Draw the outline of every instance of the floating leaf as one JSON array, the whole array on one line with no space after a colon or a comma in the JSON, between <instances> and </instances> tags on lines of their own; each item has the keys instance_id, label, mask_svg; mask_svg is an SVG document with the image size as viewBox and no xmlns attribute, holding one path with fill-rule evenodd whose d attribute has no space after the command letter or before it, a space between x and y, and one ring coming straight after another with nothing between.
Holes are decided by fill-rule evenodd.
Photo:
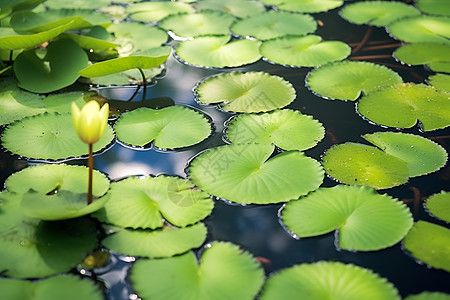
<instances>
[{"instance_id":1,"label":"floating leaf","mask_svg":"<svg viewBox=\"0 0 450 300\"><path fill-rule=\"evenodd\" d=\"M404 246L414 257L432 267L450 272L450 262L447 257L450 257L450 230L442 226L424 221L417 221L414 225L404 240Z\"/></svg>"},{"instance_id":2,"label":"floating leaf","mask_svg":"<svg viewBox=\"0 0 450 300\"><path fill-rule=\"evenodd\" d=\"M324 137L325 131L321 123L316 120L311 116L300 114L302 112L285 109L287 110L278 110L267 113L259 114L242 114L231 120L227 127L226 134L227 139L234 143L249 143L272 144L285 150L298 150L302 151L313 147Z\"/></svg>"},{"instance_id":3,"label":"floating leaf","mask_svg":"<svg viewBox=\"0 0 450 300\"><path fill-rule=\"evenodd\" d=\"M388 25L388 29L391 35L400 40L406 42L432 42L448 44L450 43L450 18L448 17L421 15L420 16L404 18L394 22Z\"/></svg>"},{"instance_id":4,"label":"floating leaf","mask_svg":"<svg viewBox=\"0 0 450 300\"><path fill-rule=\"evenodd\" d=\"M353 101L359 98L362 93L366 94L372 91L378 90L379 88L386 87L403 82L402 78L394 71L382 65L378 65L373 63L361 61L343 61L341 62L335 62L324 65L310 71L306 79L306 83L308 88L318 95L327 99L336 99Z\"/></svg>"},{"instance_id":5,"label":"floating leaf","mask_svg":"<svg viewBox=\"0 0 450 300\"><path fill-rule=\"evenodd\" d=\"M230 40L232 36L226 35L222 36L206 36L198 37L192 40L187 40L180 43L176 46L176 53L178 57L186 63L194 66L219 68L230 67L237 67L258 61L261 57L259 50L260 42L246 39Z\"/></svg>"},{"instance_id":6,"label":"floating leaf","mask_svg":"<svg viewBox=\"0 0 450 300\"><path fill-rule=\"evenodd\" d=\"M203 0L195 2L195 6L198 11L205 10L217 10L226 13L228 13L236 17L243 18L253 15L261 13L265 11L264 5L258 1L250 0L229 0L225 1L221 0Z\"/></svg>"},{"instance_id":7,"label":"floating leaf","mask_svg":"<svg viewBox=\"0 0 450 300\"><path fill-rule=\"evenodd\" d=\"M415 16L420 15L420 11L413 6L400 2L378 1L364 1L360 2L345 5L339 14L345 19L351 22L359 25L363 24L381 27L385 26L396 20L410 16Z\"/></svg>"},{"instance_id":8,"label":"floating leaf","mask_svg":"<svg viewBox=\"0 0 450 300\"><path fill-rule=\"evenodd\" d=\"M262 300L270 300L281 299L285 300L304 299L360 299L383 300L401 300L398 292L392 284L385 279L368 269L363 268L350 264L345 264L338 262L330 262L323 261L315 263L295 265L295 266L285 269L271 276L266 282L259 299Z\"/></svg>"},{"instance_id":9,"label":"floating leaf","mask_svg":"<svg viewBox=\"0 0 450 300\"><path fill-rule=\"evenodd\" d=\"M88 153L88 146L80 140L73 126L72 119L70 114L54 114L46 113L38 115L24 118L9 125L4 131L1 139L3 147L15 154L34 159L53 160L61 160L73 157L79 157ZM105 131L102 137L98 142L94 144L94 152L98 152L108 146L114 140L114 134L110 126L106 126Z\"/></svg>"},{"instance_id":10,"label":"floating leaf","mask_svg":"<svg viewBox=\"0 0 450 300\"><path fill-rule=\"evenodd\" d=\"M19 83L17 84L22 88L37 93L46 93L58 90L74 83L79 78L78 71L86 67L88 63L88 58L85 52L74 41L67 39L60 39L49 44L46 50L33 49L24 51L18 55L14 63L14 71Z\"/></svg>"},{"instance_id":11,"label":"floating leaf","mask_svg":"<svg viewBox=\"0 0 450 300\"><path fill-rule=\"evenodd\" d=\"M102 221L123 227L156 229L163 226L163 218L174 225L182 227L195 223L203 219L210 214L213 208L214 204L209 195L195 188L195 186L187 180L176 177L171 177L161 175L157 177L147 177L140 179L136 177L130 177L121 181L112 183L110 190L111 198L102 209L97 212L95 216ZM125 197L128 201L122 201Z\"/></svg>"},{"instance_id":12,"label":"floating leaf","mask_svg":"<svg viewBox=\"0 0 450 300\"><path fill-rule=\"evenodd\" d=\"M296 97L296 93L291 83L278 76L263 72L231 72L224 73L207 78L201 82L194 88L194 92L198 101L205 104L219 104L221 109L233 112L264 112L284 107L291 103Z\"/></svg>"},{"instance_id":13,"label":"floating leaf","mask_svg":"<svg viewBox=\"0 0 450 300\"><path fill-rule=\"evenodd\" d=\"M313 13L324 12L341 6L345 2L342 0L259 0L263 3L267 5L273 5L281 10L297 12L302 12Z\"/></svg>"},{"instance_id":14,"label":"floating leaf","mask_svg":"<svg viewBox=\"0 0 450 300\"><path fill-rule=\"evenodd\" d=\"M86 92L75 91L71 92L59 93L49 95L43 99L43 103L47 106L47 112L56 112L62 114L67 113L71 113L71 103L74 102L76 103L78 107L82 107L86 103L86 99L88 99L96 93L90 92Z\"/></svg>"},{"instance_id":15,"label":"floating leaf","mask_svg":"<svg viewBox=\"0 0 450 300\"><path fill-rule=\"evenodd\" d=\"M98 0L94 1L78 0L46 0L44 4L52 10L57 9L74 9L82 7L85 9L91 9L91 10L105 6L111 3L111 0Z\"/></svg>"},{"instance_id":16,"label":"floating leaf","mask_svg":"<svg viewBox=\"0 0 450 300\"><path fill-rule=\"evenodd\" d=\"M362 97L357 106L357 111L366 118L375 123L387 126L399 128L409 128L415 126L419 119L421 127L424 131L429 131L444 128L450 125L450 102L448 101L450 93L442 90L437 90L433 87L422 84L410 84L399 84L376 91Z\"/></svg>"},{"instance_id":17,"label":"floating leaf","mask_svg":"<svg viewBox=\"0 0 450 300\"><path fill-rule=\"evenodd\" d=\"M395 245L407 234L413 224L412 214L404 203L385 194L381 195L371 188L358 186L349 186L339 185L332 188L320 188L304 197L287 203L281 214L282 220L289 230L299 237L303 238L325 234L337 230L338 234L336 244L342 249L348 250L369 251L378 250Z\"/></svg>"},{"instance_id":18,"label":"floating leaf","mask_svg":"<svg viewBox=\"0 0 450 300\"><path fill-rule=\"evenodd\" d=\"M415 6L423 12L428 14L435 15L443 15L450 16L450 3L446 0L416 0L415 2Z\"/></svg>"},{"instance_id":19,"label":"floating leaf","mask_svg":"<svg viewBox=\"0 0 450 300\"><path fill-rule=\"evenodd\" d=\"M133 5L127 7L126 11L130 14L130 18L135 21L150 22L154 22L159 21L166 17L170 15L174 15L180 13L187 13L194 12L194 8L187 3L171 1L153 1L151 2L145 2L137 3Z\"/></svg>"},{"instance_id":20,"label":"floating leaf","mask_svg":"<svg viewBox=\"0 0 450 300\"><path fill-rule=\"evenodd\" d=\"M200 263L192 252L170 258L160 259L141 259L132 266L130 278L133 287L142 298L147 299L164 300L168 299L225 300L233 299L246 300L254 299L264 281L264 272L251 254L230 243L220 242L213 242L202 254Z\"/></svg>"},{"instance_id":21,"label":"floating leaf","mask_svg":"<svg viewBox=\"0 0 450 300\"><path fill-rule=\"evenodd\" d=\"M329 62L342 60L348 57L351 52L351 48L345 43L338 41L323 41L321 37L316 35L301 36L303 37L291 36L287 36L269 40L263 42L260 48L261 54L267 59L272 62L292 67L313 67L325 64Z\"/></svg>"},{"instance_id":22,"label":"floating leaf","mask_svg":"<svg viewBox=\"0 0 450 300\"><path fill-rule=\"evenodd\" d=\"M442 191L438 193L432 195L427 199L425 203L425 207L429 213L430 213L434 216L449 223L450 221L450 192Z\"/></svg>"},{"instance_id":23,"label":"floating leaf","mask_svg":"<svg viewBox=\"0 0 450 300\"><path fill-rule=\"evenodd\" d=\"M27 116L30 116L42 113L46 111L46 106L43 102L41 96L18 89L6 89L0 92L0 125L8 124L14 121L19 120Z\"/></svg>"},{"instance_id":24,"label":"floating leaf","mask_svg":"<svg viewBox=\"0 0 450 300\"><path fill-rule=\"evenodd\" d=\"M244 37L250 36L258 39L265 40L280 37L286 35L305 35L313 32L317 29L317 24L313 17L309 15L275 11L269 11L264 13L258 14L244 19L238 20L232 25L230 29L234 33Z\"/></svg>"},{"instance_id":25,"label":"floating leaf","mask_svg":"<svg viewBox=\"0 0 450 300\"><path fill-rule=\"evenodd\" d=\"M158 26L166 30L171 31L178 37L187 38L211 34L222 35L229 34L229 28L235 19L232 15L216 11L211 10L207 11L201 11L197 13L187 13L168 16L159 23Z\"/></svg>"},{"instance_id":26,"label":"floating leaf","mask_svg":"<svg viewBox=\"0 0 450 300\"><path fill-rule=\"evenodd\" d=\"M156 147L166 149L171 149L191 146L200 142L208 137L211 133L211 125L203 114L183 106L170 106L161 109L141 108L122 114L116 123L114 128L119 140L127 144L141 147L153 142Z\"/></svg>"},{"instance_id":27,"label":"floating leaf","mask_svg":"<svg viewBox=\"0 0 450 300\"><path fill-rule=\"evenodd\" d=\"M430 69L436 72L445 72L450 73L450 58L447 56L450 51L450 44L428 43L414 43L412 44L406 44L395 50L394 55L395 57L404 63L411 65L421 65L425 64L429 66Z\"/></svg>"},{"instance_id":28,"label":"floating leaf","mask_svg":"<svg viewBox=\"0 0 450 300\"><path fill-rule=\"evenodd\" d=\"M124 86L129 85L143 85L147 82L152 81L150 80L159 75L164 71L164 66L159 67L139 70L137 69L133 69L121 72L103 76L97 77L93 77L89 78L89 82L93 84L105 86L116 85ZM143 81L142 73L139 71L142 71L144 75L146 82Z\"/></svg>"},{"instance_id":29,"label":"floating leaf","mask_svg":"<svg viewBox=\"0 0 450 300\"><path fill-rule=\"evenodd\" d=\"M444 74L437 74L429 76L428 81L431 85L438 89L450 91L450 75Z\"/></svg>"},{"instance_id":30,"label":"floating leaf","mask_svg":"<svg viewBox=\"0 0 450 300\"><path fill-rule=\"evenodd\" d=\"M191 163L189 169L189 177L199 188L215 196L226 199L232 202L247 204L249 203L262 204L286 202L306 194L318 188L323 180L323 170L318 162L298 151L287 151L268 159L274 151L274 145L252 144L231 144L217 147L206 151L197 156Z\"/></svg>"},{"instance_id":31,"label":"floating leaf","mask_svg":"<svg viewBox=\"0 0 450 300\"><path fill-rule=\"evenodd\" d=\"M450 294L448 294L440 292L426 292L428 291L413 295L409 295L403 300L450 300Z\"/></svg>"},{"instance_id":32,"label":"floating leaf","mask_svg":"<svg viewBox=\"0 0 450 300\"><path fill-rule=\"evenodd\" d=\"M101 242L104 246L119 253L135 256L155 258L165 257L169 257L189 251L191 249L200 247L206 239L207 229L203 223L198 223L194 225L181 228L176 228L168 226L155 230L137 230L125 229L116 227L111 230L115 231Z\"/></svg>"}]
</instances>

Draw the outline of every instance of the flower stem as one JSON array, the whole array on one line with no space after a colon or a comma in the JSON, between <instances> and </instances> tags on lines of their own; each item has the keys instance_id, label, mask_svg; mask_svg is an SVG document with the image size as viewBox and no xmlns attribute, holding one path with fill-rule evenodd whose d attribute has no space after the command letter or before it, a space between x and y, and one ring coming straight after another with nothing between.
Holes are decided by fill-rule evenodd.
<instances>
[{"instance_id":1,"label":"flower stem","mask_svg":"<svg viewBox=\"0 0 450 300\"><path fill-rule=\"evenodd\" d=\"M89 145L88 168L89 170L88 181L88 186L87 201L87 205L91 204L92 202L93 195L92 194L93 173L93 145L91 142Z\"/></svg>"}]
</instances>

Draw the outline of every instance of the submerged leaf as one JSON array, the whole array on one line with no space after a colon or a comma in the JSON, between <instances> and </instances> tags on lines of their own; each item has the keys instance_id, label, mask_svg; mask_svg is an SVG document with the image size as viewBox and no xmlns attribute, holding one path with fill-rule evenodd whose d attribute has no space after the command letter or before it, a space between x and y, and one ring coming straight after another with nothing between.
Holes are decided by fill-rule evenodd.
<instances>
[{"instance_id":1,"label":"submerged leaf","mask_svg":"<svg viewBox=\"0 0 450 300\"><path fill-rule=\"evenodd\" d=\"M441 193L437 193L432 195L426 200L425 205L426 210L435 217L445 221L445 222L450 223L450 192L444 191L439 192Z\"/></svg>"}]
</instances>

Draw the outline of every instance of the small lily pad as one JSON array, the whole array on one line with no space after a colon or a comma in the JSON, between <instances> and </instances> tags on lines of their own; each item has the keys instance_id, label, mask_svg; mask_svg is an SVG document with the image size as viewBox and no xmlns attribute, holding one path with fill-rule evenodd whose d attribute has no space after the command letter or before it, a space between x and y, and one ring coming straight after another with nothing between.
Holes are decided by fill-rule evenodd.
<instances>
[{"instance_id":1,"label":"small lily pad","mask_svg":"<svg viewBox=\"0 0 450 300\"><path fill-rule=\"evenodd\" d=\"M94 216L104 222L109 223L123 227L138 228L147 228L154 229L163 227L163 218L175 226L183 227L197 222L203 219L211 213L214 203L208 194L197 189L188 180L174 177L160 175L156 177L149 176L141 179L134 177L129 177L123 180L111 184L110 193L110 198L103 208L96 212ZM128 201L122 201L125 197Z\"/></svg>"},{"instance_id":2,"label":"small lily pad","mask_svg":"<svg viewBox=\"0 0 450 300\"><path fill-rule=\"evenodd\" d=\"M419 15L421 16L410 17L398 20L388 25L389 33L399 40L410 43L421 42L432 42L450 44L450 17L425 15Z\"/></svg>"},{"instance_id":3,"label":"small lily pad","mask_svg":"<svg viewBox=\"0 0 450 300\"><path fill-rule=\"evenodd\" d=\"M148 22L154 22L159 21L166 17L170 15L174 15L180 13L186 13L194 12L194 8L189 4L177 1L153 1L149 2L144 2L136 3L127 7L126 11L130 14L130 18L135 21Z\"/></svg>"},{"instance_id":4,"label":"small lily pad","mask_svg":"<svg viewBox=\"0 0 450 300\"><path fill-rule=\"evenodd\" d=\"M217 10L222 12L227 13L239 18L244 18L253 15L261 13L265 11L265 7L261 2L254 0L229 0L225 1L221 0L203 0L201 1L197 1L194 5L198 11L205 10Z\"/></svg>"},{"instance_id":5,"label":"small lily pad","mask_svg":"<svg viewBox=\"0 0 450 300\"><path fill-rule=\"evenodd\" d=\"M318 95L327 99L334 99L355 101L363 94L396 84L403 82L402 78L394 71L384 66L362 61L347 61L335 62L324 65L310 71L306 79L306 83L308 88Z\"/></svg>"},{"instance_id":6,"label":"small lily pad","mask_svg":"<svg viewBox=\"0 0 450 300\"><path fill-rule=\"evenodd\" d=\"M450 3L446 0L416 0L415 2L415 6L423 12L428 14L435 15L439 15L450 16Z\"/></svg>"},{"instance_id":7,"label":"small lily pad","mask_svg":"<svg viewBox=\"0 0 450 300\"><path fill-rule=\"evenodd\" d=\"M207 232L206 226L202 223L198 223L194 225L181 228L166 226L161 229L153 230L136 230L120 228L119 227L109 228L108 233L113 232L109 235L101 242L104 246L116 252L134 256L156 258L169 257L186 252L194 248L200 247L204 242L206 238Z\"/></svg>"},{"instance_id":8,"label":"small lily pad","mask_svg":"<svg viewBox=\"0 0 450 300\"><path fill-rule=\"evenodd\" d=\"M222 242L213 242L203 251L200 263L192 252L170 258L158 259L141 259L135 263L131 270L130 278L133 287L143 299L165 300L169 299L224 300L234 299L245 300L250 300L255 298L264 281L264 273L262 267L251 254L230 243Z\"/></svg>"},{"instance_id":9,"label":"small lily pad","mask_svg":"<svg viewBox=\"0 0 450 300\"><path fill-rule=\"evenodd\" d=\"M408 232L413 224L412 214L404 203L385 194L381 195L371 188L360 186L349 186L339 185L332 188L320 188L304 197L287 203L281 213L282 221L292 233L301 238L320 235L337 230L336 241L339 248L347 250L368 251L378 250L392 246L401 241Z\"/></svg>"},{"instance_id":10,"label":"small lily pad","mask_svg":"<svg viewBox=\"0 0 450 300\"><path fill-rule=\"evenodd\" d=\"M291 67L315 67L330 62L343 60L349 56L351 52L351 48L345 43L338 41L323 41L321 37L316 35L309 35L305 36L287 36L264 41L261 46L260 49L261 54L267 59L272 62Z\"/></svg>"},{"instance_id":11,"label":"small lily pad","mask_svg":"<svg viewBox=\"0 0 450 300\"><path fill-rule=\"evenodd\" d=\"M208 137L211 133L211 125L205 117L201 113L183 106L171 106L160 109L140 108L122 114L116 123L114 128L119 140L127 144L141 147L153 142L156 147L166 149L171 149L191 146L200 142Z\"/></svg>"},{"instance_id":12,"label":"small lily pad","mask_svg":"<svg viewBox=\"0 0 450 300\"><path fill-rule=\"evenodd\" d=\"M259 300L274 300L281 299L285 300L308 299L360 299L383 300L399 300L401 299L394 285L370 270L350 264L345 264L338 262L333 262L321 261L316 263L295 265L272 275L266 282L260 296Z\"/></svg>"},{"instance_id":13,"label":"small lily pad","mask_svg":"<svg viewBox=\"0 0 450 300\"><path fill-rule=\"evenodd\" d=\"M287 11L309 13L316 13L328 11L341 6L344 2L344 0L259 0L263 3L267 5L272 5L277 7L278 9Z\"/></svg>"},{"instance_id":14,"label":"small lily pad","mask_svg":"<svg viewBox=\"0 0 450 300\"><path fill-rule=\"evenodd\" d=\"M409 295L405 298L403 299L406 300L450 300L450 294L448 294L440 292L428 292L426 291L419 294Z\"/></svg>"},{"instance_id":15,"label":"small lily pad","mask_svg":"<svg viewBox=\"0 0 450 300\"><path fill-rule=\"evenodd\" d=\"M444 74L436 74L428 77L428 82L437 89L450 91L450 75Z\"/></svg>"},{"instance_id":16,"label":"small lily pad","mask_svg":"<svg viewBox=\"0 0 450 300\"><path fill-rule=\"evenodd\" d=\"M264 204L286 202L306 194L318 188L323 180L323 170L318 162L298 151L287 151L270 158L274 150L274 146L266 144L231 144L210 149L195 157L189 167L189 176L192 182L201 189L213 195L233 202L245 204Z\"/></svg>"},{"instance_id":17,"label":"small lily pad","mask_svg":"<svg viewBox=\"0 0 450 300\"><path fill-rule=\"evenodd\" d=\"M258 41L243 39L231 40L231 35L225 35L223 36L204 36L198 37L192 40L187 40L180 43L175 47L178 58L186 63L194 66L220 68L231 67L237 67L258 61L261 57L259 50L260 42Z\"/></svg>"},{"instance_id":18,"label":"small lily pad","mask_svg":"<svg viewBox=\"0 0 450 300\"><path fill-rule=\"evenodd\" d=\"M247 18L236 21L230 28L232 32L243 37L247 37L250 36L262 40L280 37L286 35L304 35L315 32L317 24L313 17L309 15L277 11L272 11L274 10L251 16Z\"/></svg>"},{"instance_id":19,"label":"small lily pad","mask_svg":"<svg viewBox=\"0 0 450 300\"><path fill-rule=\"evenodd\" d=\"M286 109L284 110L276 110L271 112L260 114L241 114L231 120L226 129L226 137L233 143L249 143L272 144L285 150L298 150L302 151L314 147L324 137L325 131L321 123L316 120L311 116L301 114L301 112Z\"/></svg>"},{"instance_id":20,"label":"small lily pad","mask_svg":"<svg viewBox=\"0 0 450 300\"><path fill-rule=\"evenodd\" d=\"M376 91L362 97L357 106L357 111L366 118L375 123L386 126L398 128L409 128L415 126L419 119L422 130L429 131L444 128L450 125L450 103L448 100L450 96L450 92L442 90L437 90L436 88L422 84L410 84L399 84Z\"/></svg>"},{"instance_id":21,"label":"small lily pad","mask_svg":"<svg viewBox=\"0 0 450 300\"><path fill-rule=\"evenodd\" d=\"M296 95L293 85L281 77L262 72L231 72L224 73L207 78L201 82L194 88L194 92L198 101L205 104L219 104L221 109L233 112L263 112L285 107L295 99Z\"/></svg>"},{"instance_id":22,"label":"small lily pad","mask_svg":"<svg viewBox=\"0 0 450 300\"><path fill-rule=\"evenodd\" d=\"M425 207L429 213L438 218L445 221L445 222L450 223L450 192L444 191L439 192L441 193L434 194L429 197L426 201L425 203Z\"/></svg>"},{"instance_id":23,"label":"small lily pad","mask_svg":"<svg viewBox=\"0 0 450 300\"><path fill-rule=\"evenodd\" d=\"M0 125L8 124L14 121L19 120L25 117L39 114L45 112L47 109L46 105L43 102L41 96L18 89L6 89L0 92Z\"/></svg>"},{"instance_id":24,"label":"small lily pad","mask_svg":"<svg viewBox=\"0 0 450 300\"><path fill-rule=\"evenodd\" d=\"M447 257L450 257L450 229L445 228L445 227L424 221L417 221L414 225L404 240L404 246L415 258L432 267L450 272L450 262Z\"/></svg>"},{"instance_id":25,"label":"small lily pad","mask_svg":"<svg viewBox=\"0 0 450 300\"><path fill-rule=\"evenodd\" d=\"M394 55L396 58L404 63L411 65L428 65L430 69L436 72L445 72L450 73L450 59L447 54L450 53L450 44L428 43L413 43L411 44L406 44L395 50Z\"/></svg>"}]
</instances>

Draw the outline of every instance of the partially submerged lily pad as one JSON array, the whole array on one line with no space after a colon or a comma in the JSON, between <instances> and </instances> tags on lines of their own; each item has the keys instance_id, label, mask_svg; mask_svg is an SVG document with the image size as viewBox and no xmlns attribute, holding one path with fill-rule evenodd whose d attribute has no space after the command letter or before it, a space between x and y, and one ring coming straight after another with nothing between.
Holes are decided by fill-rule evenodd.
<instances>
[{"instance_id":1,"label":"partially submerged lily pad","mask_svg":"<svg viewBox=\"0 0 450 300\"><path fill-rule=\"evenodd\" d=\"M340 262L330 262L323 261L315 263L295 265L272 275L266 282L260 296L259 300L274 300L281 299L285 300L308 299L360 299L383 300L399 300L401 299L394 285L370 270L350 264L344 264Z\"/></svg>"},{"instance_id":2,"label":"partially submerged lily pad","mask_svg":"<svg viewBox=\"0 0 450 300\"><path fill-rule=\"evenodd\" d=\"M281 77L262 72L232 72L228 73L224 73L210 77L202 81L194 88L194 92L198 101L205 104L219 104L221 109L233 112L263 112L285 107L295 99L296 95L293 85Z\"/></svg>"},{"instance_id":3,"label":"partially submerged lily pad","mask_svg":"<svg viewBox=\"0 0 450 300\"><path fill-rule=\"evenodd\" d=\"M394 55L396 58L404 63L411 65L427 65L432 70L436 72L445 72L450 73L450 59L448 55L450 52L450 44L430 43L413 43L411 44L406 44L395 50Z\"/></svg>"},{"instance_id":4,"label":"partially submerged lily pad","mask_svg":"<svg viewBox=\"0 0 450 300\"><path fill-rule=\"evenodd\" d=\"M158 259L141 259L132 266L130 278L133 287L142 298L158 300L175 299L185 300L189 299L204 300L227 300L231 299L248 300L254 299L264 281L264 273L262 267L251 254L230 243L222 242L213 242L203 252L200 260L191 252L170 258Z\"/></svg>"},{"instance_id":5,"label":"partially submerged lily pad","mask_svg":"<svg viewBox=\"0 0 450 300\"><path fill-rule=\"evenodd\" d=\"M434 268L445 270L450 273L450 262L447 257L450 257L450 229L428 222L419 220L421 221L416 222L408 234L405 238L403 243L405 248L417 259L426 264Z\"/></svg>"},{"instance_id":6,"label":"partially submerged lily pad","mask_svg":"<svg viewBox=\"0 0 450 300\"><path fill-rule=\"evenodd\" d=\"M323 180L323 170L318 162L298 151L287 151L270 158L274 150L274 146L266 144L233 144L221 146L207 150L194 158L189 167L189 176L192 182L201 189L213 195L233 202L245 204L262 204L286 202L306 194L318 188Z\"/></svg>"},{"instance_id":7,"label":"partially submerged lily pad","mask_svg":"<svg viewBox=\"0 0 450 300\"><path fill-rule=\"evenodd\" d=\"M156 147L164 149L171 149L191 146L200 142L208 137L211 133L211 125L204 115L194 110L181 106L170 106L168 107L159 109L141 108L122 114L116 123L114 128L118 139L127 144L141 147L153 143Z\"/></svg>"},{"instance_id":8,"label":"partially submerged lily pad","mask_svg":"<svg viewBox=\"0 0 450 300\"><path fill-rule=\"evenodd\" d=\"M336 245L345 250L370 251L378 250L392 246L402 240L413 224L412 214L404 203L385 194L381 195L371 188L360 186L350 186L338 185L332 188L320 188L304 197L287 203L282 211L281 216L283 222L289 230L297 236L303 238L325 234L337 230Z\"/></svg>"},{"instance_id":9,"label":"partially submerged lily pad","mask_svg":"<svg viewBox=\"0 0 450 300\"><path fill-rule=\"evenodd\" d=\"M278 9L287 11L309 13L313 13L324 12L341 6L345 2L342 0L261 0L261 2L267 5L272 5L277 7Z\"/></svg>"},{"instance_id":10,"label":"partially submerged lily pad","mask_svg":"<svg viewBox=\"0 0 450 300\"><path fill-rule=\"evenodd\" d=\"M323 41L321 37L316 35L309 35L305 36L286 36L265 41L261 44L260 51L265 58L274 63L292 67L313 67L325 64L330 62L343 60L349 56L351 52L351 48L343 42L339 41Z\"/></svg>"},{"instance_id":11,"label":"partially submerged lily pad","mask_svg":"<svg viewBox=\"0 0 450 300\"><path fill-rule=\"evenodd\" d=\"M422 130L429 131L444 128L450 125L450 103L448 100L450 96L450 92L442 90L437 90L436 88L422 84L399 84L369 93L361 98L357 106L357 111L366 118L372 122L386 126L400 128L409 128L415 126L419 120Z\"/></svg>"},{"instance_id":12,"label":"partially submerged lily pad","mask_svg":"<svg viewBox=\"0 0 450 300\"><path fill-rule=\"evenodd\" d=\"M308 73L306 80L307 87L320 96L329 99L334 99L355 101L363 94L396 84L403 82L402 78L394 71L382 65L378 65L370 62L360 61L347 61L329 63L313 70Z\"/></svg>"},{"instance_id":13,"label":"partially submerged lily pad","mask_svg":"<svg viewBox=\"0 0 450 300\"><path fill-rule=\"evenodd\" d=\"M194 12L194 8L189 4L178 1L152 1L150 2L144 2L136 3L127 7L126 10L130 14L130 18L135 21L148 22L154 22L159 21L166 17L170 15L174 15L179 13Z\"/></svg>"},{"instance_id":14,"label":"partially submerged lily pad","mask_svg":"<svg viewBox=\"0 0 450 300\"><path fill-rule=\"evenodd\" d=\"M436 217L448 223L450 223L450 192L444 191L439 192L441 193L437 193L432 195L426 200L425 205L426 210L431 214Z\"/></svg>"},{"instance_id":15,"label":"partially submerged lily pad","mask_svg":"<svg viewBox=\"0 0 450 300\"><path fill-rule=\"evenodd\" d=\"M324 137L325 131L321 123L311 117L313 116L304 115L300 112L286 109L284 110L276 110L271 112L260 114L241 114L231 120L226 129L226 137L233 143L250 143L273 144L282 149L287 150L298 150L302 151L314 147Z\"/></svg>"},{"instance_id":16,"label":"partially submerged lily pad","mask_svg":"<svg viewBox=\"0 0 450 300\"><path fill-rule=\"evenodd\" d=\"M226 13L228 13L236 17L243 18L253 15L261 13L265 11L265 7L261 2L254 0L229 0L225 1L221 0L204 0L193 3L197 10L217 10Z\"/></svg>"}]
</instances>

